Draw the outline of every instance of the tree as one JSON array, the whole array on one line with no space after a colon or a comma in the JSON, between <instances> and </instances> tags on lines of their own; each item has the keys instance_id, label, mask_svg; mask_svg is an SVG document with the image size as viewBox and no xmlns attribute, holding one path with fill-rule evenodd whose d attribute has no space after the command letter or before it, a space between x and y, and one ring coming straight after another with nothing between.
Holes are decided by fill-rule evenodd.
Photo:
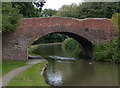
<instances>
[{"instance_id":1,"label":"tree","mask_svg":"<svg viewBox=\"0 0 120 88\"><path fill-rule=\"evenodd\" d=\"M42 0L37 0L34 2L14 2L12 3L14 8L15 7L17 6L20 11L21 14L23 14L23 16L28 18L33 17L40 17L41 15L42 7L45 5L43 4L47 2L43 1L45 2L39 2Z\"/></svg>"},{"instance_id":2,"label":"tree","mask_svg":"<svg viewBox=\"0 0 120 88\"><path fill-rule=\"evenodd\" d=\"M114 14L113 14L112 18L112 22L115 24L118 36L118 49L120 52L120 13L116 13Z\"/></svg>"},{"instance_id":3,"label":"tree","mask_svg":"<svg viewBox=\"0 0 120 88\"><path fill-rule=\"evenodd\" d=\"M57 11L55 10L49 9L45 9L41 11L41 16L44 17L50 17L56 14Z\"/></svg>"},{"instance_id":4,"label":"tree","mask_svg":"<svg viewBox=\"0 0 120 88\"><path fill-rule=\"evenodd\" d=\"M31 3L33 2L12 2L14 8L17 7L18 7L19 11L19 13L23 15L23 16L27 18L34 17L40 17L40 12L38 8L35 8L33 4Z\"/></svg>"},{"instance_id":5,"label":"tree","mask_svg":"<svg viewBox=\"0 0 120 88\"><path fill-rule=\"evenodd\" d=\"M116 12L118 12L119 8L118 2L87 2L85 3L81 4L83 5L79 5L78 9L79 7L79 14L80 12L79 17L80 19L87 18L111 18L112 17L112 13L113 14Z\"/></svg>"},{"instance_id":6,"label":"tree","mask_svg":"<svg viewBox=\"0 0 120 88\"><path fill-rule=\"evenodd\" d=\"M8 3L5 2L3 3L2 4L2 30L3 34L5 34L9 32L14 31L17 26L19 25L19 21L22 16L22 14L19 14L19 9L16 7L12 7L12 3L8 2L10 3L6 2Z\"/></svg>"},{"instance_id":7,"label":"tree","mask_svg":"<svg viewBox=\"0 0 120 88\"><path fill-rule=\"evenodd\" d=\"M120 36L120 13L117 13L113 14L112 19L112 21L115 25L118 33Z\"/></svg>"},{"instance_id":8,"label":"tree","mask_svg":"<svg viewBox=\"0 0 120 88\"><path fill-rule=\"evenodd\" d=\"M60 8L59 9L55 16L64 17L72 17L77 18L78 16L78 11L77 13L78 8L77 10L77 5L73 3L74 4L68 5L64 5Z\"/></svg>"},{"instance_id":9,"label":"tree","mask_svg":"<svg viewBox=\"0 0 120 88\"><path fill-rule=\"evenodd\" d=\"M42 9L42 8L46 2L45 0L37 0L33 2L33 6L34 5L38 8L41 13Z\"/></svg>"},{"instance_id":10,"label":"tree","mask_svg":"<svg viewBox=\"0 0 120 88\"><path fill-rule=\"evenodd\" d=\"M2 2L2 30L3 34L9 33L10 32L15 31L16 28L19 24L20 19L23 17L29 18L32 17L40 17L41 15L40 11L38 7L40 6L38 4L36 7L32 4L34 3L28 2Z\"/></svg>"},{"instance_id":11,"label":"tree","mask_svg":"<svg viewBox=\"0 0 120 88\"><path fill-rule=\"evenodd\" d=\"M72 17L81 19L88 18L110 18L113 16L111 15L119 11L120 8L118 4L120 3L116 2L84 2L81 4L77 5L71 4L73 5L64 5L60 8L56 14L56 16L65 17Z\"/></svg>"}]
</instances>

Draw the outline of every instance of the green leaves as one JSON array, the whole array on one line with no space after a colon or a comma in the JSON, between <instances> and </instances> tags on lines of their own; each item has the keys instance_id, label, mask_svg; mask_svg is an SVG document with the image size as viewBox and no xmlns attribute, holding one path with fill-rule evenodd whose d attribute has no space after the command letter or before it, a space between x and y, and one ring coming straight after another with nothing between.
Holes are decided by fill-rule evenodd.
<instances>
[{"instance_id":1,"label":"green leaves","mask_svg":"<svg viewBox=\"0 0 120 88\"><path fill-rule=\"evenodd\" d=\"M77 5L73 3L74 4L68 5L63 5L58 11L55 15L55 16L64 17L72 17L77 18L79 14L78 15L77 9L78 11L77 6Z\"/></svg>"},{"instance_id":2,"label":"green leaves","mask_svg":"<svg viewBox=\"0 0 120 88\"><path fill-rule=\"evenodd\" d=\"M82 49L80 44L75 40L72 38L66 38L68 39L64 40L63 44L62 42L62 47L65 52L72 56L76 57L80 57Z\"/></svg>"},{"instance_id":3,"label":"green leaves","mask_svg":"<svg viewBox=\"0 0 120 88\"><path fill-rule=\"evenodd\" d=\"M4 34L15 31L16 28L19 24L20 19L23 17L29 17L27 18L34 17L40 17L40 11L36 8L35 8L31 2L2 2L2 30L3 34Z\"/></svg>"},{"instance_id":4,"label":"green leaves","mask_svg":"<svg viewBox=\"0 0 120 88\"><path fill-rule=\"evenodd\" d=\"M15 28L19 25L19 21L22 16L23 15L19 14L19 9L18 8L14 8L12 7L12 3L9 2L8 4L8 2L4 3L6 2L2 3L2 30L3 34L13 31L15 31Z\"/></svg>"},{"instance_id":5,"label":"green leaves","mask_svg":"<svg viewBox=\"0 0 120 88\"><path fill-rule=\"evenodd\" d=\"M116 48L117 46L116 51L115 57L116 55L118 59L119 57L119 63L120 61L120 13L115 13L114 15L113 13L112 19L111 19L114 24L116 27L116 32L118 36L117 41L117 42Z\"/></svg>"},{"instance_id":6,"label":"green leaves","mask_svg":"<svg viewBox=\"0 0 120 88\"><path fill-rule=\"evenodd\" d=\"M39 9L34 7L34 5L30 2L14 2L12 3L14 7L18 7L20 14L22 14L25 18L36 17L40 17L41 14L40 13Z\"/></svg>"},{"instance_id":7,"label":"green leaves","mask_svg":"<svg viewBox=\"0 0 120 88\"><path fill-rule=\"evenodd\" d=\"M70 17L82 19L87 18L111 18L113 13L118 12L118 8L119 10L120 8L118 4L118 2L85 2L83 3L78 5L74 4L68 5L64 5L60 8L56 14L56 16L63 17Z\"/></svg>"},{"instance_id":8,"label":"green leaves","mask_svg":"<svg viewBox=\"0 0 120 88\"><path fill-rule=\"evenodd\" d=\"M54 15L57 11L55 10L49 9L45 9L41 11L41 16L44 17L50 17Z\"/></svg>"},{"instance_id":9,"label":"green leaves","mask_svg":"<svg viewBox=\"0 0 120 88\"><path fill-rule=\"evenodd\" d=\"M98 45L94 44L94 59L100 61L107 61L116 62L120 62L120 60L118 56L119 54L117 50L117 39L115 39L108 42L104 43Z\"/></svg>"}]
</instances>

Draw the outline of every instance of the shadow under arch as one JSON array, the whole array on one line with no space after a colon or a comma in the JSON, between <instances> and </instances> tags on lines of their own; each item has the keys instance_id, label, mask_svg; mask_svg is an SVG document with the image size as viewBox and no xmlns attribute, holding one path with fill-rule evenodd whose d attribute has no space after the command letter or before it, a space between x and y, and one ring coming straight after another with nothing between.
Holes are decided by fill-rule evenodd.
<instances>
[{"instance_id":1,"label":"shadow under arch","mask_svg":"<svg viewBox=\"0 0 120 88\"><path fill-rule=\"evenodd\" d=\"M88 59L88 58L92 58L93 54L94 51L92 42L85 38L75 33L71 32L51 32L53 33L49 33L42 36L36 39L36 40L45 36L49 34L54 34L54 33L67 35L68 36L74 39L79 43L80 43L80 44L82 47L82 54L83 58ZM34 39L34 41L32 43L36 41Z\"/></svg>"}]
</instances>

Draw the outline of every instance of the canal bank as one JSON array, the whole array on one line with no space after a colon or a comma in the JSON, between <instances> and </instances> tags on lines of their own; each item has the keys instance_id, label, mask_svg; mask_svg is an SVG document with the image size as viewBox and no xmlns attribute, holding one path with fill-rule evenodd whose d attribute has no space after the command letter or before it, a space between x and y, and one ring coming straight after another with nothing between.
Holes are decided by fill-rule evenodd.
<instances>
[{"instance_id":1,"label":"canal bank","mask_svg":"<svg viewBox=\"0 0 120 88\"><path fill-rule=\"evenodd\" d=\"M38 86L36 85L41 86L47 86L46 81L45 83L43 75L41 75L42 70L47 62L47 61L43 59L38 59L40 60L30 60L27 64L26 66L20 67L16 69L15 69L10 72L6 74L2 77L3 81L3 86ZM37 81L36 82L36 83L33 82Z\"/></svg>"}]
</instances>

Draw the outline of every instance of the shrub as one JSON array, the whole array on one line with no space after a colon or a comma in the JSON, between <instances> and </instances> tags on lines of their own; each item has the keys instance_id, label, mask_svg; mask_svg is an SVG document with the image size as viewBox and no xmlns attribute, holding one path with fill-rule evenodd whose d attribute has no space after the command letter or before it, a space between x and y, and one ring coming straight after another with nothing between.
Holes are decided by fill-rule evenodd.
<instances>
[{"instance_id":1,"label":"shrub","mask_svg":"<svg viewBox=\"0 0 120 88\"><path fill-rule=\"evenodd\" d=\"M104 43L98 45L94 44L94 59L98 61L107 61L116 62L120 62L118 50L117 52L117 39L115 39L108 42Z\"/></svg>"},{"instance_id":2,"label":"shrub","mask_svg":"<svg viewBox=\"0 0 120 88\"><path fill-rule=\"evenodd\" d=\"M72 38L69 38L65 39L66 40L62 43L62 47L65 52L66 53L70 55L70 56L79 57L80 57L82 49L81 50L81 45L75 40Z\"/></svg>"}]
</instances>

